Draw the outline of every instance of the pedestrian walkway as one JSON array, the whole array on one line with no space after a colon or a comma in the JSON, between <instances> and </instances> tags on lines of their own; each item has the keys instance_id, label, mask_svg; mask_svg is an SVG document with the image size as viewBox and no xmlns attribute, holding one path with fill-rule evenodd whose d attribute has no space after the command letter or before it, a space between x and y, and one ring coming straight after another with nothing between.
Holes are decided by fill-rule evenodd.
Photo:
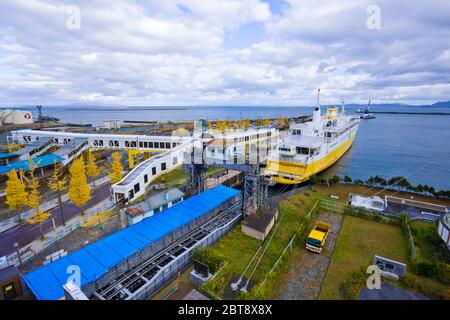
<instances>
[{"instance_id":1,"label":"pedestrian walkway","mask_svg":"<svg viewBox=\"0 0 450 320\"><path fill-rule=\"evenodd\" d=\"M20 220L24 221L29 219L35 215L36 211L35 209L30 209L21 214L11 218L5 220L0 222L0 233L5 231L18 225ZM40 209L44 212L49 211L59 206L59 201L57 197L45 203L40 205ZM109 181L109 176L105 176L100 178L95 181L95 186L99 186ZM69 201L68 195L67 193L61 196L62 203Z\"/></svg>"}]
</instances>

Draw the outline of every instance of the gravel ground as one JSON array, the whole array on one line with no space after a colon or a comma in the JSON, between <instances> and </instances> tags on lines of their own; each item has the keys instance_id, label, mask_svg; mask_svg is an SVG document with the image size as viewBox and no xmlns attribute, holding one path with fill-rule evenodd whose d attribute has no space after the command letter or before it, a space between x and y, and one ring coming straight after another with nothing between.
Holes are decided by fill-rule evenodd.
<instances>
[{"instance_id":1,"label":"gravel ground","mask_svg":"<svg viewBox=\"0 0 450 320\"><path fill-rule=\"evenodd\" d=\"M322 213L315 218L311 224L311 228L318 221L322 221L330 224L331 230L325 245L325 250L320 254L310 252L305 249L296 257L294 257L294 261L291 266L286 276L285 282L280 291L279 299L284 300L312 300L317 299L331 259L331 256L335 246L335 242L343 221L343 216L329 213Z\"/></svg>"}]
</instances>

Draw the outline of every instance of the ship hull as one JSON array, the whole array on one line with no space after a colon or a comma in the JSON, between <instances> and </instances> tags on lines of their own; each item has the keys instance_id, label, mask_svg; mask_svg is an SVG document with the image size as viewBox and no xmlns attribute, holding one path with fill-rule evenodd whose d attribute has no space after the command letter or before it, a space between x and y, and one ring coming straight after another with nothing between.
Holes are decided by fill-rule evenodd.
<instances>
[{"instance_id":1,"label":"ship hull","mask_svg":"<svg viewBox=\"0 0 450 320\"><path fill-rule=\"evenodd\" d=\"M352 145L357 132L354 132L349 139L344 142L338 147L321 158L308 164L303 164L294 162L274 160L269 160L266 169L269 172L275 173L270 175L273 182L283 184L298 184L307 181L311 176L321 172L333 165L347 152Z\"/></svg>"}]
</instances>

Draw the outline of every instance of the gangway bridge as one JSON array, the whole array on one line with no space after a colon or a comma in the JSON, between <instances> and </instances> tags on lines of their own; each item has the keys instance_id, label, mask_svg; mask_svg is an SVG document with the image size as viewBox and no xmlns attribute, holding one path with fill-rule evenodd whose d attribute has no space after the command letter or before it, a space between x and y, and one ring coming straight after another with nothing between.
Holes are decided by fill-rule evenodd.
<instances>
[{"instance_id":1,"label":"gangway bridge","mask_svg":"<svg viewBox=\"0 0 450 320\"><path fill-rule=\"evenodd\" d=\"M128 150L137 150L142 152L161 153L144 161L131 170L122 180L111 186L113 198L116 203L127 203L145 194L146 188L158 177L184 164L186 168L187 190L190 195L203 191L205 178L208 166L212 165L244 172L244 199L247 208L257 208L256 200L265 198L258 193L265 192L261 185L264 181L259 169L264 164L269 152L275 148L279 134L275 128L267 126L238 130L233 129L223 132L215 130L206 130L199 132L194 132L192 136L135 135L117 134L82 133L33 130L20 130L11 132L10 142L24 144L32 144L43 139L52 140L54 144L62 146L56 153L66 159L62 163L68 162L83 151L89 149Z\"/></svg>"},{"instance_id":2,"label":"gangway bridge","mask_svg":"<svg viewBox=\"0 0 450 320\"><path fill-rule=\"evenodd\" d=\"M20 156L19 160L26 159L40 155L47 151L52 147L61 147L53 153L59 157L63 157L62 164L66 165L81 154L84 151L89 149L98 150L106 149L111 150L136 150L147 151L153 153L165 152L178 146L189 139L188 137L166 136L130 135L120 134L102 134L80 133L53 131L34 130L22 130L12 131L10 136L8 136L8 144L13 144L26 145L20 150L13 153L15 157Z\"/></svg>"},{"instance_id":3,"label":"gangway bridge","mask_svg":"<svg viewBox=\"0 0 450 320\"><path fill-rule=\"evenodd\" d=\"M43 137L39 139L38 139L33 142L31 142L28 144L23 148L15 152L13 153L18 156L18 160L27 160L34 157L41 155L50 149L55 143L54 139L51 137Z\"/></svg>"},{"instance_id":4,"label":"gangway bridge","mask_svg":"<svg viewBox=\"0 0 450 320\"><path fill-rule=\"evenodd\" d=\"M86 150L89 148L88 141L87 139L77 138L76 138L64 145L59 149L52 153L63 158L62 162L61 162L63 166L65 166L80 155Z\"/></svg>"}]
</instances>

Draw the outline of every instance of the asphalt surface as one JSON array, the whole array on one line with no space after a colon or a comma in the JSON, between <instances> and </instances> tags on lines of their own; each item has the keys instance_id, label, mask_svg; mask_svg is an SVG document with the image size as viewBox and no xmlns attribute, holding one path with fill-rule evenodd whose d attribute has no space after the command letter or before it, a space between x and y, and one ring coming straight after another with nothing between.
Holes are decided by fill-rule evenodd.
<instances>
[{"instance_id":1,"label":"asphalt surface","mask_svg":"<svg viewBox=\"0 0 450 320\"><path fill-rule=\"evenodd\" d=\"M14 243L18 243L19 248L20 248L40 238L41 234L39 224L30 224L27 222L23 223L11 228L0 234L0 257L8 255L15 252ZM110 184L107 183L100 186L91 192L91 199L86 204L83 209L86 210L96 205L110 196ZM45 234L53 230L53 226L52 219L54 218L56 226L62 225L61 211L58 205L57 207L47 212L52 215L42 224L43 233ZM66 222L77 216L81 213L80 209L70 202L65 202L63 205L64 219Z\"/></svg>"},{"instance_id":2,"label":"asphalt surface","mask_svg":"<svg viewBox=\"0 0 450 320\"><path fill-rule=\"evenodd\" d=\"M384 282L381 282L381 289L373 289L371 290L367 288L363 288L360 292L359 296L360 300L429 300L429 298L421 294L404 289Z\"/></svg>"}]
</instances>

